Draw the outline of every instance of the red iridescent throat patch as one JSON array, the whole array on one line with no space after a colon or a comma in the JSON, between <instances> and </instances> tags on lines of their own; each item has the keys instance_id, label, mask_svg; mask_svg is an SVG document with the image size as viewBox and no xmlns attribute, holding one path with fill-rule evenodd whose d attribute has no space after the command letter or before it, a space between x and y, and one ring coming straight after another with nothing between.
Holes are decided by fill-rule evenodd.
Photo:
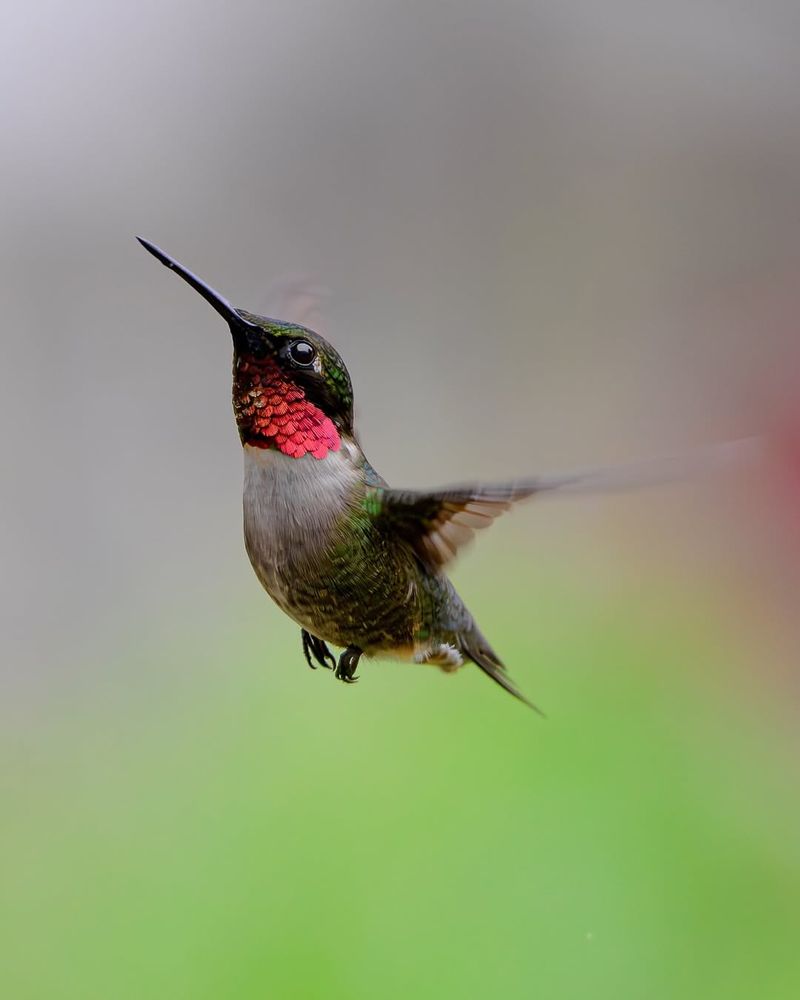
<instances>
[{"instance_id":1,"label":"red iridescent throat patch","mask_svg":"<svg viewBox=\"0 0 800 1000\"><path fill-rule=\"evenodd\" d=\"M321 460L331 451L337 451L340 446L340 436L333 422L316 406L308 401L301 387L289 381L274 360L270 358L262 360L239 358L234 371L233 406L242 441L247 444L266 449L274 448L291 457L300 458L307 454Z\"/></svg>"}]
</instances>

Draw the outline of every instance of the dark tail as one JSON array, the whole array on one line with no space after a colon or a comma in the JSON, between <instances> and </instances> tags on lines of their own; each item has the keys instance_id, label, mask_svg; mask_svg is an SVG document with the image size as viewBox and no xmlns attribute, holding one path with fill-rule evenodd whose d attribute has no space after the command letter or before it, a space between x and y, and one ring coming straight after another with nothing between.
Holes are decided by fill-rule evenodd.
<instances>
[{"instance_id":1,"label":"dark tail","mask_svg":"<svg viewBox=\"0 0 800 1000\"><path fill-rule=\"evenodd\" d=\"M540 708L524 696L511 680L504 665L480 634L463 637L461 643L461 650L464 655L473 662L488 676L505 690L543 717L546 717Z\"/></svg>"}]
</instances>

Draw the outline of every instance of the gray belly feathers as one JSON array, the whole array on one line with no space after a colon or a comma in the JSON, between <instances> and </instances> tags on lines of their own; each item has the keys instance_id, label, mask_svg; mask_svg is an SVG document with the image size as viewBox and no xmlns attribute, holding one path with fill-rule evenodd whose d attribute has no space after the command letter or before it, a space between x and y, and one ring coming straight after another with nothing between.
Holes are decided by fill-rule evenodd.
<instances>
[{"instance_id":1,"label":"gray belly feathers","mask_svg":"<svg viewBox=\"0 0 800 1000\"><path fill-rule=\"evenodd\" d=\"M307 576L319 570L338 524L346 512L360 481L359 472L343 452L331 452L324 460L318 460L309 455L296 459L273 450L260 449L247 446L244 450L244 486L243 501L245 546L252 565L262 584L278 605L294 617L293 584L299 576Z\"/></svg>"}]
</instances>

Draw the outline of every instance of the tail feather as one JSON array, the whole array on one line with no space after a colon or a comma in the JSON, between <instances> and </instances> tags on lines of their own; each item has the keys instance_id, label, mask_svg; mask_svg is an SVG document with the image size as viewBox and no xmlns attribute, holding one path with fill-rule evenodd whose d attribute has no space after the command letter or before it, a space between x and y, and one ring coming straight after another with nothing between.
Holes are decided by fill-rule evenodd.
<instances>
[{"instance_id":1,"label":"tail feather","mask_svg":"<svg viewBox=\"0 0 800 1000\"><path fill-rule=\"evenodd\" d=\"M547 717L542 710L522 693L511 680L504 665L488 646L482 643L478 646L469 642L463 643L461 647L464 656L473 662L488 676L506 691L543 717Z\"/></svg>"}]
</instances>

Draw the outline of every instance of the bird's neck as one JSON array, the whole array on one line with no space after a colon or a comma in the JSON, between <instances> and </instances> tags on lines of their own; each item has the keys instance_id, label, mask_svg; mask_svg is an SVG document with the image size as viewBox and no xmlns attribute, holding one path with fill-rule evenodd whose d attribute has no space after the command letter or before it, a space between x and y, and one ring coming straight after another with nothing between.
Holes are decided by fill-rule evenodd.
<instances>
[{"instance_id":1,"label":"bird's neck","mask_svg":"<svg viewBox=\"0 0 800 1000\"><path fill-rule=\"evenodd\" d=\"M360 509L364 491L364 465L360 450L345 437L339 450L329 452L325 459L315 460L309 453L297 460L277 450L244 445L244 511L245 535L252 560L261 563L280 561L280 554L296 549L308 552L328 545L335 532L345 531L353 511Z\"/></svg>"},{"instance_id":2,"label":"bird's neck","mask_svg":"<svg viewBox=\"0 0 800 1000\"><path fill-rule=\"evenodd\" d=\"M276 450L289 457L299 459L308 455L320 461L341 448L342 440L334 423L322 410L308 399L302 387L290 381L272 358L258 359L239 357L234 364L233 406L238 428L243 445L268 450Z\"/></svg>"}]
</instances>

